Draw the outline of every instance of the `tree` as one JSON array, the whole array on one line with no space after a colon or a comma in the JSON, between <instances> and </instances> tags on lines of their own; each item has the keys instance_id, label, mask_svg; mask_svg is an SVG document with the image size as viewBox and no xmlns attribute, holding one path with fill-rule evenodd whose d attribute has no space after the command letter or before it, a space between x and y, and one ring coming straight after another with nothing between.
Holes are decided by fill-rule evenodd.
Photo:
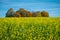
<instances>
[{"instance_id":1,"label":"tree","mask_svg":"<svg viewBox=\"0 0 60 40\"><path fill-rule=\"evenodd\" d=\"M15 14L14 12L14 17L20 17L22 16L18 13L20 12L16 12Z\"/></svg>"},{"instance_id":2,"label":"tree","mask_svg":"<svg viewBox=\"0 0 60 40\"><path fill-rule=\"evenodd\" d=\"M41 14L42 17L49 17L49 16L48 12L42 11Z\"/></svg>"},{"instance_id":3,"label":"tree","mask_svg":"<svg viewBox=\"0 0 60 40\"><path fill-rule=\"evenodd\" d=\"M25 12L24 8L20 8L17 12L16 10L17 13L18 11L21 16L22 17L26 17L26 10Z\"/></svg>"},{"instance_id":4,"label":"tree","mask_svg":"<svg viewBox=\"0 0 60 40\"><path fill-rule=\"evenodd\" d=\"M32 17L32 13L30 11L26 11L26 13L25 11L26 17Z\"/></svg>"},{"instance_id":5,"label":"tree","mask_svg":"<svg viewBox=\"0 0 60 40\"><path fill-rule=\"evenodd\" d=\"M14 12L13 8L11 8L7 11L6 16L7 17L13 17L14 13Z\"/></svg>"},{"instance_id":6,"label":"tree","mask_svg":"<svg viewBox=\"0 0 60 40\"><path fill-rule=\"evenodd\" d=\"M41 12L39 11L36 12L37 17L41 17Z\"/></svg>"},{"instance_id":7,"label":"tree","mask_svg":"<svg viewBox=\"0 0 60 40\"><path fill-rule=\"evenodd\" d=\"M32 17L36 17L37 15L37 13L36 12L32 12Z\"/></svg>"},{"instance_id":8,"label":"tree","mask_svg":"<svg viewBox=\"0 0 60 40\"><path fill-rule=\"evenodd\" d=\"M26 17L26 13L24 12L20 12L21 16L22 17Z\"/></svg>"},{"instance_id":9,"label":"tree","mask_svg":"<svg viewBox=\"0 0 60 40\"><path fill-rule=\"evenodd\" d=\"M21 8L15 12L14 12L13 8L11 8L7 11L6 16L7 17L49 17L49 16L48 12L44 11L40 12L40 11L35 12L31 12L26 10L23 9L25 8Z\"/></svg>"}]
</instances>

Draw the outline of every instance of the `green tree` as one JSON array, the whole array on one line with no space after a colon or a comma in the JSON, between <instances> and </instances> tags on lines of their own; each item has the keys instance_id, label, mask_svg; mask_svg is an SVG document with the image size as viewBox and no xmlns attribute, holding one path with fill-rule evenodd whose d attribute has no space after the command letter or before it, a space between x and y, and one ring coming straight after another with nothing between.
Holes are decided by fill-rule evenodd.
<instances>
[{"instance_id":1,"label":"green tree","mask_svg":"<svg viewBox=\"0 0 60 40\"><path fill-rule=\"evenodd\" d=\"M13 8L11 8L7 11L6 16L7 17L13 17L14 13L14 12Z\"/></svg>"}]
</instances>

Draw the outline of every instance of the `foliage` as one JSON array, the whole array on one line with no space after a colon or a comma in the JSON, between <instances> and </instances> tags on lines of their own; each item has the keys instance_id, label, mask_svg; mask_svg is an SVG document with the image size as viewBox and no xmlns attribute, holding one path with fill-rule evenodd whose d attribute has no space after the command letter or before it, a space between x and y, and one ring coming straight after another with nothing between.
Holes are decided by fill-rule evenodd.
<instances>
[{"instance_id":1,"label":"foliage","mask_svg":"<svg viewBox=\"0 0 60 40\"><path fill-rule=\"evenodd\" d=\"M46 17L42 18L38 17L37 18L31 17L33 18L30 17L26 18L25 16L24 18L22 17L20 18L0 18L0 40L59 40L60 38L60 18L44 18Z\"/></svg>"},{"instance_id":2,"label":"foliage","mask_svg":"<svg viewBox=\"0 0 60 40\"><path fill-rule=\"evenodd\" d=\"M41 14L42 17L49 17L48 12L42 11Z\"/></svg>"},{"instance_id":3,"label":"foliage","mask_svg":"<svg viewBox=\"0 0 60 40\"><path fill-rule=\"evenodd\" d=\"M21 8L18 10L14 14L13 9L11 8L8 10L8 12L6 13L6 17L49 17L49 15L48 12L43 11L43 12L37 11L37 12L31 12L24 9L24 8ZM12 11L11 10L12 10ZM11 11L11 12L10 11ZM13 15L12 15L13 14Z\"/></svg>"},{"instance_id":4,"label":"foliage","mask_svg":"<svg viewBox=\"0 0 60 40\"><path fill-rule=\"evenodd\" d=\"M6 16L7 17L13 17L14 13L14 12L13 8L11 8L7 11Z\"/></svg>"}]
</instances>

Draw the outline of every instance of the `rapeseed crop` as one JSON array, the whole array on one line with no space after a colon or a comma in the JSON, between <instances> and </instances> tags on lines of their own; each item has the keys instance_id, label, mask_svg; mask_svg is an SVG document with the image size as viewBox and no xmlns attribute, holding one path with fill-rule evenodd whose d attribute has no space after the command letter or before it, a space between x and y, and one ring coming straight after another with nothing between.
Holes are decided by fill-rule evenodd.
<instances>
[{"instance_id":1,"label":"rapeseed crop","mask_svg":"<svg viewBox=\"0 0 60 40\"><path fill-rule=\"evenodd\" d=\"M60 18L54 18L40 17L35 17L37 18L31 17L21 17L19 18L0 18L0 40L59 40L60 38Z\"/></svg>"}]
</instances>

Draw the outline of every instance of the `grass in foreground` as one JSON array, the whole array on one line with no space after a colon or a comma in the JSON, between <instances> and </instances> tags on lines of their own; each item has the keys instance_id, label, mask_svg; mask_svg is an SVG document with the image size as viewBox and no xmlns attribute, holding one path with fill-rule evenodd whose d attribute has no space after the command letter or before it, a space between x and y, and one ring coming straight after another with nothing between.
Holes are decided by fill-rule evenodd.
<instances>
[{"instance_id":1,"label":"grass in foreground","mask_svg":"<svg viewBox=\"0 0 60 40\"><path fill-rule=\"evenodd\" d=\"M27 17L23 18L24 17L20 18L0 18L0 40L59 40L60 38L60 18L48 18L42 17L44 18L37 17L35 18L31 17L33 18L29 17L26 18Z\"/></svg>"}]
</instances>

